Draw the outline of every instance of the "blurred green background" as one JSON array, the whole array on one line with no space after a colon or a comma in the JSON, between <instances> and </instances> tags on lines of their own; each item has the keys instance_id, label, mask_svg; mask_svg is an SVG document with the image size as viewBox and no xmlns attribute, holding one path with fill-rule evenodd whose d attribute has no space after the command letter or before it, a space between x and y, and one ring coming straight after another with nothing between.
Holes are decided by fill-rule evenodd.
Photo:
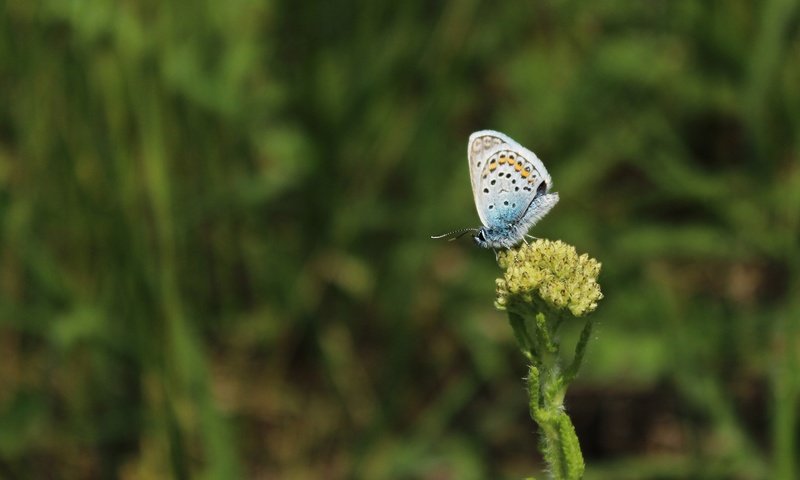
<instances>
[{"instance_id":1,"label":"blurred green background","mask_svg":"<svg viewBox=\"0 0 800 480\"><path fill-rule=\"evenodd\" d=\"M605 294L583 370L566 399L587 459L587 479L800 479L800 43L800 6L793 0L698 2L693 0L492 2L347 0L339 2L0 0L0 478L70 478L459 479L517 478L540 471L536 427L527 416L523 363L505 316L492 307L497 268L492 252L478 249L467 239L452 243L429 240L429 235L478 224L467 171L466 142L472 130L499 129L538 153L549 169L562 202L531 233L568 242L604 263L600 281ZM578 325L565 332L565 343L574 340Z\"/></svg>"}]
</instances>

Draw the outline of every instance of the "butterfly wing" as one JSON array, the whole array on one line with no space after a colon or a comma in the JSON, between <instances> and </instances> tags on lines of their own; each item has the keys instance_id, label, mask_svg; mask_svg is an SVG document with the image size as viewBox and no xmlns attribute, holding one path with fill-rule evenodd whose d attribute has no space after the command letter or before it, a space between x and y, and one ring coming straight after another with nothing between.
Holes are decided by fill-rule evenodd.
<instances>
[{"instance_id":1,"label":"butterfly wing","mask_svg":"<svg viewBox=\"0 0 800 480\"><path fill-rule=\"evenodd\" d=\"M485 130L473 133L470 137L468 147L468 156L473 194L477 210L482 223L488 227L498 227L517 222L521 219L536 196L549 193L552 186L552 181L545 167L535 154L500 132Z\"/></svg>"}]
</instances>

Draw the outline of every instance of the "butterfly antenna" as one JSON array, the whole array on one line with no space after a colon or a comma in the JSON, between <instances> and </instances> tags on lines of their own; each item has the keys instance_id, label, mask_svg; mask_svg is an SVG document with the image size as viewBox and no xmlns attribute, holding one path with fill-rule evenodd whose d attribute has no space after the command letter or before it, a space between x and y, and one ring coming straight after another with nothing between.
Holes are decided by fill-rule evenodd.
<instances>
[{"instance_id":1,"label":"butterfly antenna","mask_svg":"<svg viewBox=\"0 0 800 480\"><path fill-rule=\"evenodd\" d=\"M476 228L466 228L439 235L431 236L432 239L439 239L444 238L449 236L448 241L453 241L460 238L464 235L470 232L476 232L480 229Z\"/></svg>"}]
</instances>

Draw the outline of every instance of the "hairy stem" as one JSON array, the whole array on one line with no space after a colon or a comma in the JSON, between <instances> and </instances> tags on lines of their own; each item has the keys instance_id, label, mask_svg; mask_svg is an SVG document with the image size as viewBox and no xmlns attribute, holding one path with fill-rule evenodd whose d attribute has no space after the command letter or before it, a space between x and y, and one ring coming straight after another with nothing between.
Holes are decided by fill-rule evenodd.
<instances>
[{"instance_id":1,"label":"hairy stem","mask_svg":"<svg viewBox=\"0 0 800 480\"><path fill-rule=\"evenodd\" d=\"M541 450L552 478L559 480L571 480L583 478L584 463L578 439L573 426L563 407L564 393L569 382L561 370L559 363L559 344L555 340L555 329L560 322L548 323L545 314L540 312L533 318L524 318L515 313L509 313L512 325L523 326L517 339L524 338L529 345L537 345L541 348L527 350L531 352L527 383L529 398L529 414L542 431ZM568 370L573 378L577 371L590 334L591 326L585 327L576 351L576 356Z\"/></svg>"}]
</instances>

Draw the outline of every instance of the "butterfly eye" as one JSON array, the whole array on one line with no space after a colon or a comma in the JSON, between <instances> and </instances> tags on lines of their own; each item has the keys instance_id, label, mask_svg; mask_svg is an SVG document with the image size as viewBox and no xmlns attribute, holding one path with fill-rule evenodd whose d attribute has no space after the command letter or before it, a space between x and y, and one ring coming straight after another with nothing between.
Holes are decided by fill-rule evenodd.
<instances>
[{"instance_id":1,"label":"butterfly eye","mask_svg":"<svg viewBox=\"0 0 800 480\"><path fill-rule=\"evenodd\" d=\"M478 232L473 238L476 245L481 246L486 243L486 236L483 229L482 229L478 231Z\"/></svg>"}]
</instances>

